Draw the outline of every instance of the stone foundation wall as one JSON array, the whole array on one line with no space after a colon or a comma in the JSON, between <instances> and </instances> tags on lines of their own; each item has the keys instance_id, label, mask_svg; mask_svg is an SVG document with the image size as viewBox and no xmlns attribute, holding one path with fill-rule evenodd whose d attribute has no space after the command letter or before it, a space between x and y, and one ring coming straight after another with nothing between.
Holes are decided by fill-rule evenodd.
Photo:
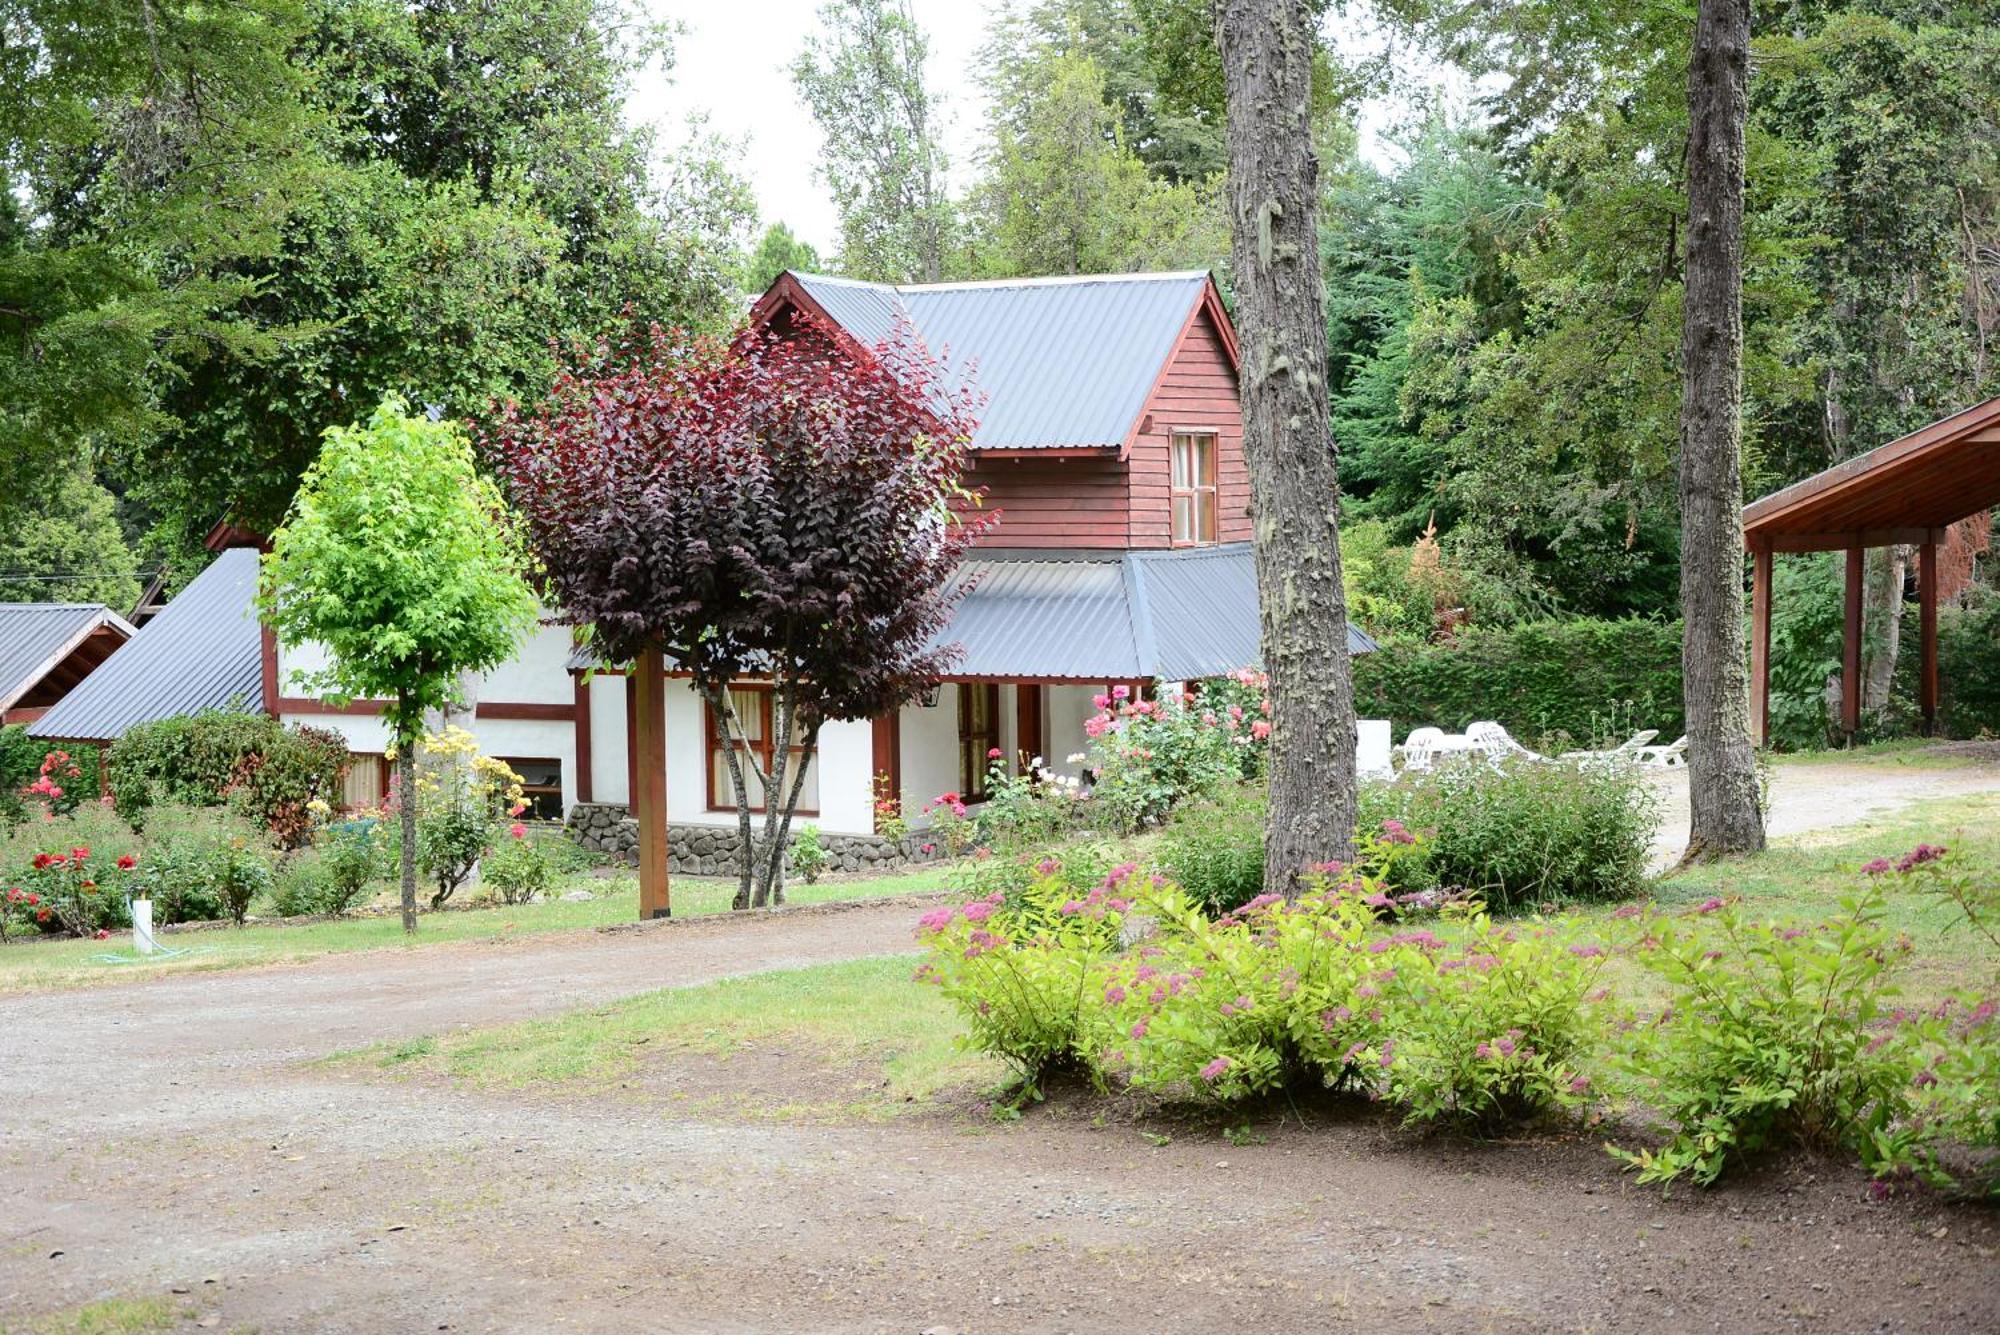
<instances>
[{"instance_id":1,"label":"stone foundation wall","mask_svg":"<svg viewBox=\"0 0 2000 1335\"><path fill-rule=\"evenodd\" d=\"M669 870L680 874L729 875L735 872L740 843L738 827L671 823L668 828ZM637 865L638 827L624 804L580 803L572 807L566 825L580 846L631 865ZM854 872L889 869L932 859L921 851L921 840L907 837L900 846L878 836L822 834L822 844L830 858L829 871ZM761 817L753 817L755 832L761 832ZM804 822L793 819L793 837Z\"/></svg>"}]
</instances>

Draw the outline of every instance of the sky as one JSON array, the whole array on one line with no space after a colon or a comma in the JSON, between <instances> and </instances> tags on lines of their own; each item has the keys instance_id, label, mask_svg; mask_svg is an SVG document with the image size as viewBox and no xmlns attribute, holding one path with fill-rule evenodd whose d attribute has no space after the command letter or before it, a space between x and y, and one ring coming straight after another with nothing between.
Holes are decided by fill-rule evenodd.
<instances>
[{"instance_id":1,"label":"sky","mask_svg":"<svg viewBox=\"0 0 2000 1335\"><path fill-rule=\"evenodd\" d=\"M639 0L649 15L681 26L672 73L644 72L631 90L627 113L634 121L655 127L665 145L685 140L689 115L706 115L708 130L740 145L742 169L758 198L761 227L782 220L826 255L836 249L837 225L830 197L813 172L822 147L819 131L797 96L785 69L818 25L819 0ZM913 13L930 38L929 79L943 99L943 137L955 193L969 182L983 134L985 108L974 59L998 0L912 0ZM1398 116L1399 103L1387 101L1365 105L1360 116L1364 154L1379 162L1394 156L1381 134ZM1336 34L1339 42L1380 42L1363 27ZM1456 80L1447 80L1446 95L1461 96Z\"/></svg>"}]
</instances>

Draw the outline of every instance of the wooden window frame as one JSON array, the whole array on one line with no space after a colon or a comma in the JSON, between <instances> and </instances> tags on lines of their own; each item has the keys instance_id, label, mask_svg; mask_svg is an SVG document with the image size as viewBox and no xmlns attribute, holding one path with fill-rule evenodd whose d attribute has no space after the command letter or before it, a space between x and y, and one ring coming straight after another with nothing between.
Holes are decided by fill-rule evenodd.
<instances>
[{"instance_id":1,"label":"wooden window frame","mask_svg":"<svg viewBox=\"0 0 2000 1335\"><path fill-rule=\"evenodd\" d=\"M957 715L960 759L960 797L967 803L984 800L989 794L986 786L990 763L989 752L1000 745L1000 729L999 684L994 682L967 682L958 685ZM969 703L975 690L985 702L986 726L984 731L970 732Z\"/></svg>"},{"instance_id":2,"label":"wooden window frame","mask_svg":"<svg viewBox=\"0 0 2000 1335\"><path fill-rule=\"evenodd\" d=\"M1174 547L1212 546L1219 541L1219 433L1212 430L1175 429L1169 433L1169 464L1170 474L1169 513L1171 542ZM1177 503L1184 500L1186 504L1193 532L1184 534L1176 523ZM1179 466L1184 442L1193 454L1184 474Z\"/></svg>"},{"instance_id":3,"label":"wooden window frame","mask_svg":"<svg viewBox=\"0 0 2000 1335\"><path fill-rule=\"evenodd\" d=\"M719 738L713 704L703 699L705 787L707 810L711 812L735 812L737 808L733 786L725 783L718 793L717 766L723 743ZM755 755L762 769L769 773L774 756L775 691L769 683L731 683L727 690L754 693L759 697L762 714L761 741L735 743ZM816 751L793 745L788 748L795 766L803 755L809 762L816 759ZM820 806L807 806L802 803L793 814L804 816L819 816ZM749 809L754 814L765 814L767 807L753 802ZM798 771L788 767L787 784ZM754 774L745 777L754 783Z\"/></svg>"},{"instance_id":4,"label":"wooden window frame","mask_svg":"<svg viewBox=\"0 0 2000 1335\"><path fill-rule=\"evenodd\" d=\"M377 778L377 786L382 802L386 803L390 797L395 767L383 752L357 752L349 751L348 756L350 770L359 764L368 763L374 767ZM345 781L343 777L341 800L334 810L339 814L345 814L355 809L346 802Z\"/></svg>"},{"instance_id":5,"label":"wooden window frame","mask_svg":"<svg viewBox=\"0 0 2000 1335\"><path fill-rule=\"evenodd\" d=\"M548 766L554 767L557 781L552 785L522 783L522 795L525 802L540 796L553 796L557 813L554 819L561 821L565 807L563 779L563 767L559 757L514 756L497 758L517 774L522 773L521 765ZM546 819L540 816L532 819Z\"/></svg>"}]
</instances>

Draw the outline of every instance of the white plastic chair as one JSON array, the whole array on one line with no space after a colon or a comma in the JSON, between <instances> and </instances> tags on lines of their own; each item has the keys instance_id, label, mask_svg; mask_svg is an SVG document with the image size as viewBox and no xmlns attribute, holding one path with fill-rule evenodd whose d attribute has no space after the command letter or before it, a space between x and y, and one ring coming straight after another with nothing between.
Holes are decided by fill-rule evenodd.
<instances>
[{"instance_id":1,"label":"white plastic chair","mask_svg":"<svg viewBox=\"0 0 2000 1335\"><path fill-rule=\"evenodd\" d=\"M1468 726L1466 736L1485 752L1489 764L1497 769L1508 757L1540 762L1544 758L1517 742L1503 726L1493 721L1480 721Z\"/></svg>"},{"instance_id":2,"label":"white plastic chair","mask_svg":"<svg viewBox=\"0 0 2000 1335\"><path fill-rule=\"evenodd\" d=\"M1388 720L1358 719L1357 726L1356 772L1359 777L1394 779L1391 726Z\"/></svg>"},{"instance_id":3,"label":"white plastic chair","mask_svg":"<svg viewBox=\"0 0 2000 1335\"><path fill-rule=\"evenodd\" d=\"M1433 760L1437 747L1446 734L1438 727L1425 727L1412 730L1403 746L1404 760L1403 772L1427 772L1432 768Z\"/></svg>"},{"instance_id":4,"label":"white plastic chair","mask_svg":"<svg viewBox=\"0 0 2000 1335\"><path fill-rule=\"evenodd\" d=\"M1688 738L1684 735L1672 743L1662 746L1647 746L1640 749L1638 763L1663 768L1676 768L1685 766Z\"/></svg>"},{"instance_id":5,"label":"white plastic chair","mask_svg":"<svg viewBox=\"0 0 2000 1335\"><path fill-rule=\"evenodd\" d=\"M1658 730L1647 729L1637 732L1618 746L1609 750L1582 750L1562 753L1560 759L1577 762L1610 764L1625 761L1637 761L1640 752L1658 736Z\"/></svg>"}]
</instances>

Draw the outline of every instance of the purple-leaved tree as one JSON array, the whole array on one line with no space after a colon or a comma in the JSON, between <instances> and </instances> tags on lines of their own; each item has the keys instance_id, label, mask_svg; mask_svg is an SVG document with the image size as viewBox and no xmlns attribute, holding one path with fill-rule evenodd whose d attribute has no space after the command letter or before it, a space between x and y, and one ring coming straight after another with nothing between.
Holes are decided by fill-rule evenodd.
<instances>
[{"instance_id":1,"label":"purple-leaved tree","mask_svg":"<svg viewBox=\"0 0 2000 1335\"><path fill-rule=\"evenodd\" d=\"M633 664L655 647L688 676L708 705L728 762L741 835L737 908L781 903L789 831L823 723L888 713L933 685L956 658L957 646L938 643L962 587L955 572L985 521L962 483L977 404L969 388L947 386L933 361L906 331L874 349L859 349L816 321L803 320L783 337L752 330L727 343L656 329L639 345L582 350L539 405L504 410L482 442L539 560L545 596L566 623L586 628L602 662ZM732 682L769 682L773 704L768 749L753 745L731 703ZM762 832L753 835L752 808L764 808Z\"/></svg>"}]
</instances>

